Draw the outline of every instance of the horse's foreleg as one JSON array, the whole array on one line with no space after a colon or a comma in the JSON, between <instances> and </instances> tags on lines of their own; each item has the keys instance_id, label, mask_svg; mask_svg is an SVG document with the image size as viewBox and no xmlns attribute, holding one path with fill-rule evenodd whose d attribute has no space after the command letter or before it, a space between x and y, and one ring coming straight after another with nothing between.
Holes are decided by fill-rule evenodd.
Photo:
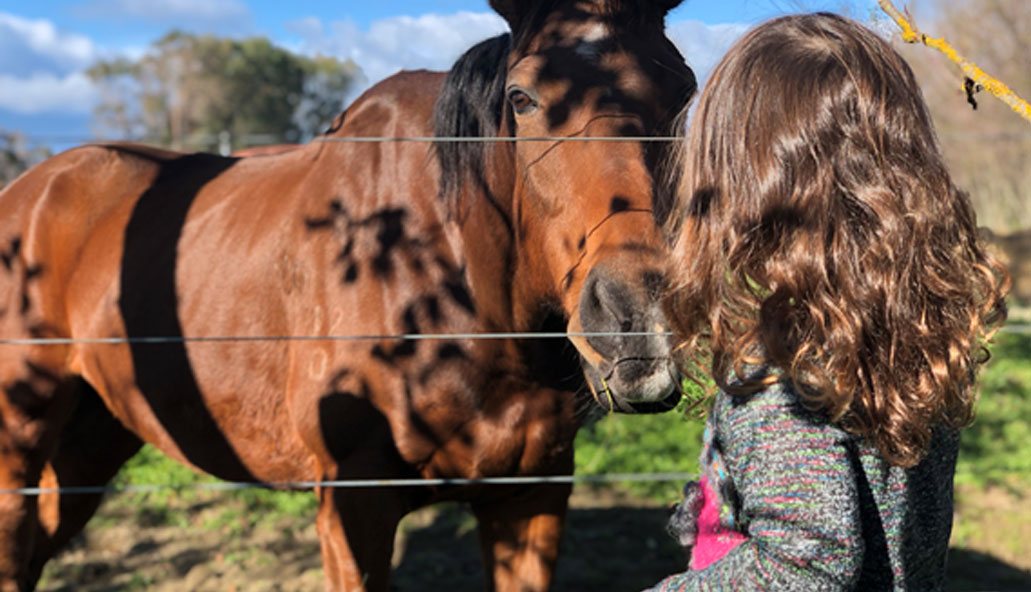
<instances>
[{"instance_id":1,"label":"horse's foreleg","mask_svg":"<svg viewBox=\"0 0 1031 592\"><path fill-rule=\"evenodd\" d=\"M0 363L0 490L14 490L37 485L42 471L53 449L57 432L67 417L73 391L66 382L47 370L43 364L12 360L9 356L6 364ZM0 493L0 591L32 590L36 583L29 566L37 529L38 497L13 493Z\"/></svg>"},{"instance_id":2,"label":"horse's foreleg","mask_svg":"<svg viewBox=\"0 0 1031 592\"><path fill-rule=\"evenodd\" d=\"M317 523L328 589L339 592L386 591L389 587L389 579L396 527L406 512L406 502L396 490L377 489L337 490L324 488L319 491L320 503Z\"/></svg>"},{"instance_id":3,"label":"horse's foreleg","mask_svg":"<svg viewBox=\"0 0 1031 592\"><path fill-rule=\"evenodd\" d=\"M564 485L540 485L510 497L472 505L478 521L480 539L488 575L488 589L500 592L537 592L549 589L554 572L562 529L571 488Z\"/></svg>"},{"instance_id":4,"label":"horse's foreleg","mask_svg":"<svg viewBox=\"0 0 1031 592\"><path fill-rule=\"evenodd\" d=\"M56 450L43 472L39 485L45 489L62 487L105 486L117 473L121 466L140 449L142 442L130 432L109 412L95 392L85 382L80 382L82 395L73 415L62 429ZM30 577L34 580L39 578L46 563L77 534L82 530L98 508L103 498L103 494L67 494L49 493L39 497L39 526L30 563Z\"/></svg>"},{"instance_id":5,"label":"horse's foreleg","mask_svg":"<svg viewBox=\"0 0 1031 592\"><path fill-rule=\"evenodd\" d=\"M36 497L0 492L0 592L13 592L33 589L34 583L28 573L28 560L36 525ZM35 484L32 479L34 461L29 455L18 449L17 438L6 424L0 431L0 489L18 489Z\"/></svg>"}]
</instances>

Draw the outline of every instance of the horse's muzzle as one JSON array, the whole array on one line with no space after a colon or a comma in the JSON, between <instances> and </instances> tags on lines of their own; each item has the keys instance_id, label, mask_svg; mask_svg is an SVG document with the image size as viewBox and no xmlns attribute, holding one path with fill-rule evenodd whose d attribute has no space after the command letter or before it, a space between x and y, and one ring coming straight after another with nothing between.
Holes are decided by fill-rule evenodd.
<instances>
[{"instance_id":1,"label":"horse's muzzle","mask_svg":"<svg viewBox=\"0 0 1031 592\"><path fill-rule=\"evenodd\" d=\"M635 276L648 278L659 274L625 272L627 266L612 272L604 266L597 266L590 272L580 295L579 320L587 337L576 344L582 355L584 372L591 392L601 406L610 410L631 413L667 411L676 405L680 397L679 374L671 360L672 340L665 332L667 324L658 299L661 290L640 280L632 281Z\"/></svg>"},{"instance_id":2,"label":"horse's muzzle","mask_svg":"<svg viewBox=\"0 0 1031 592\"><path fill-rule=\"evenodd\" d=\"M625 413L663 413L676 407L682 397L681 393L679 375L668 358L647 360L637 359L623 359L611 364L603 363L601 369L584 362L584 373L593 396L599 405L610 411Z\"/></svg>"}]
</instances>

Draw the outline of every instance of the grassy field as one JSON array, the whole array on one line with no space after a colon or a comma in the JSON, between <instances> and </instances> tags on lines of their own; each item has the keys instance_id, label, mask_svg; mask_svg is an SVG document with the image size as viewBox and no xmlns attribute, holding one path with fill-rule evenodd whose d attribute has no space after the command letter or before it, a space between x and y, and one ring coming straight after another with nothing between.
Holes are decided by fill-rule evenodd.
<instances>
[{"instance_id":1,"label":"grassy field","mask_svg":"<svg viewBox=\"0 0 1031 592\"><path fill-rule=\"evenodd\" d=\"M187 486L181 491L114 496L89 528L89 539L49 566L43 589L175 589L185 582L198 589L226 589L241 585L249 589L300 590L320 585L317 544L312 524L316 503L309 493L282 493L256 490L217 494L191 491ZM1022 590L1031 587L1031 394L1031 335L1003 334L992 348L993 358L983 376L976 423L964 433L957 475L956 515L953 540L952 590ZM668 504L679 498L680 483L627 485L616 488L578 487L563 556L571 566L560 574L561 589L640 587L678 563L677 550L662 532ZM581 431L577 444L577 473L696 472L703 421L672 413L654 416L609 416ZM480 582L472 519L460 508L448 507L416 515L403 524L397 560L400 589L420 589L431 573L445 569L440 581L452 582L457 569L468 582ZM120 474L117 482L184 486L207 479L169 461L147 447ZM586 562L609 562L614 547L625 548L645 564L614 564L585 580ZM623 569L638 573L636 580L619 575ZM82 587L93 575L100 585ZM431 545L418 547L421 539L434 539ZM213 561L219 569L200 569ZM424 551L405 554L408 546ZM124 538L143 538L129 545Z\"/></svg>"}]
</instances>

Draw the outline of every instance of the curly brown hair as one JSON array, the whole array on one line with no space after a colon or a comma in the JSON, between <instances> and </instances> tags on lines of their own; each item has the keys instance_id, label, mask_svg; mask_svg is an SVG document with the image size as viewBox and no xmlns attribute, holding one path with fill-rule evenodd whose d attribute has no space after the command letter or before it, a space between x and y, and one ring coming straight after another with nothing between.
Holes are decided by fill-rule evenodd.
<instances>
[{"instance_id":1,"label":"curly brown hair","mask_svg":"<svg viewBox=\"0 0 1031 592\"><path fill-rule=\"evenodd\" d=\"M694 378L707 365L718 386L733 395L753 392L780 380L790 380L808 407L875 445L890 463L905 467L918 463L927 450L935 425L962 427L972 421L975 373L988 357L983 343L1006 317L1004 299L1010 281L1004 267L984 249L969 198L954 186L945 167L925 102L910 68L890 44L860 25L839 16L824 13L779 18L757 27L740 40L718 65L700 99L694 120L679 156L682 177L678 201L669 225L674 245L670 315L681 342L682 366ZM750 364L773 366L774 373L740 382Z\"/></svg>"}]
</instances>

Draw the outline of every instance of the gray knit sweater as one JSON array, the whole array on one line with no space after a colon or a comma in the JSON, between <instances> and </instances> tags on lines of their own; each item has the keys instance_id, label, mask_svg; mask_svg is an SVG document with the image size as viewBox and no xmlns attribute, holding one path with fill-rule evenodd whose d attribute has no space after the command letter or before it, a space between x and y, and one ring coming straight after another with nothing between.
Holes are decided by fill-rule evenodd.
<instances>
[{"instance_id":1,"label":"gray knit sweater","mask_svg":"<svg viewBox=\"0 0 1031 592\"><path fill-rule=\"evenodd\" d=\"M873 448L803 408L791 386L778 385L744 399L719 393L709 420L702 465L725 510L720 513L721 526L742 532L749 538L706 569L673 575L653 588L653 592L708 590L863 590L942 590L945 586L945 565L953 514L953 478L958 450L958 432L937 429L928 456L917 466L909 470L891 466ZM681 529L690 530L692 524L679 524Z\"/></svg>"}]
</instances>

